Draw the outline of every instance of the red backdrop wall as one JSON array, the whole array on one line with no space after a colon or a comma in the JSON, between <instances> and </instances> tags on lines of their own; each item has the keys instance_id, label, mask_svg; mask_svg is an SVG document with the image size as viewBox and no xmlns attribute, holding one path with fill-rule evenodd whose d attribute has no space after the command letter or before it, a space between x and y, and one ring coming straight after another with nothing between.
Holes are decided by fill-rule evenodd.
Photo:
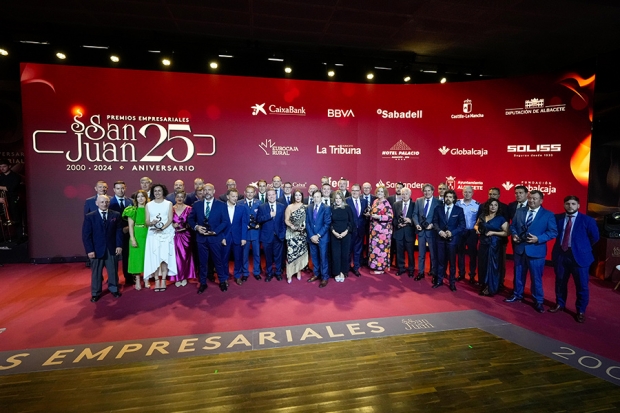
<instances>
[{"instance_id":1,"label":"red backdrop wall","mask_svg":"<svg viewBox=\"0 0 620 413\"><path fill-rule=\"evenodd\" d=\"M489 187L501 187L503 203L514 201L513 186L520 184L545 192L544 206L558 212L562 210L562 197L572 193L586 200L594 77L566 74L449 84L416 85L384 85L323 82L32 64L21 64L24 138L26 151L30 252L32 258L84 256L81 235L84 199L93 195L96 180L106 180L111 188L115 180L126 180L129 193L139 188L139 179L144 175L171 188L176 179L184 180L189 191L196 176L213 183L218 194L224 191L226 178L234 178L239 186L277 175L303 189L327 174L335 183L342 175L353 182L384 183L391 191L399 180L413 189L414 197L421 196L421 185L446 181L459 192L463 185L473 185L476 200L485 201Z\"/></svg>"}]
</instances>

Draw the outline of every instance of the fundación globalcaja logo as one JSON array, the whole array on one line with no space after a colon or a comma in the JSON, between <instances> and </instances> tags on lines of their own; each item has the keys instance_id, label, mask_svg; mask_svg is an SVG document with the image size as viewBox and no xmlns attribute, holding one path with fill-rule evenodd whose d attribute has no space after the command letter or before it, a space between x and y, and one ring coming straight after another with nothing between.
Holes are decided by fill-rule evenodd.
<instances>
[{"instance_id":1,"label":"fundaci\u00f3n globalcaja logo","mask_svg":"<svg viewBox=\"0 0 620 413\"><path fill-rule=\"evenodd\" d=\"M533 98L528 100L525 100L524 107L516 108L509 108L505 109L505 116L518 115L524 115L537 114L559 112L565 112L566 104L545 105L545 99Z\"/></svg>"},{"instance_id":2,"label":"fundaci\u00f3n globalcaja logo","mask_svg":"<svg viewBox=\"0 0 620 413\"><path fill-rule=\"evenodd\" d=\"M261 104L256 104L253 106L251 106L253 116L256 116L260 114L267 115L281 115L302 116L306 116L306 112L305 107L296 107L292 105L286 106L281 106L272 104L265 108L266 102Z\"/></svg>"},{"instance_id":3,"label":"fundaci\u00f3n globalcaja logo","mask_svg":"<svg viewBox=\"0 0 620 413\"><path fill-rule=\"evenodd\" d=\"M448 154L456 156L478 156L482 157L488 155L488 150L482 148L478 149L474 148L450 148L444 145L443 147L438 148L439 152L443 155L447 155Z\"/></svg>"},{"instance_id":4,"label":"fundaci\u00f3n globalcaja logo","mask_svg":"<svg viewBox=\"0 0 620 413\"><path fill-rule=\"evenodd\" d=\"M463 103L462 109L464 113L458 114L452 114L451 117L453 119L464 119L479 118L483 118L485 114L479 113L472 113L473 109L473 105L471 100L470 99L466 99Z\"/></svg>"},{"instance_id":5,"label":"fundaci\u00f3n globalcaja logo","mask_svg":"<svg viewBox=\"0 0 620 413\"><path fill-rule=\"evenodd\" d=\"M276 145L276 142L270 139L266 139L266 140L259 143L259 147L264 151L266 155L283 156L289 156L293 152L299 152L298 146L288 146Z\"/></svg>"}]
</instances>

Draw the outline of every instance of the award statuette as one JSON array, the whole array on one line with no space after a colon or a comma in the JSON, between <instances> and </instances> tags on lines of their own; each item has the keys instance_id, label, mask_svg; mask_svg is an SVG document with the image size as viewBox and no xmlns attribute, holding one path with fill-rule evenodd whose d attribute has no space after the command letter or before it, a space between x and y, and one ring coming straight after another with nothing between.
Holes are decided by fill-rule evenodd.
<instances>
[{"instance_id":1,"label":"award statuette","mask_svg":"<svg viewBox=\"0 0 620 413\"><path fill-rule=\"evenodd\" d=\"M205 228L206 234L204 235L210 236L215 235L215 232L213 232L211 227L208 221L208 219L209 218L205 217L203 223L203 227Z\"/></svg>"},{"instance_id":2,"label":"award statuette","mask_svg":"<svg viewBox=\"0 0 620 413\"><path fill-rule=\"evenodd\" d=\"M443 239L447 242L451 242L453 239L453 238L451 235L450 237L446 237ZM449 231L446 224L446 227L441 231L445 232Z\"/></svg>"},{"instance_id":3,"label":"award statuette","mask_svg":"<svg viewBox=\"0 0 620 413\"><path fill-rule=\"evenodd\" d=\"M524 225L521 227L521 231L517 234L518 239L517 243L527 242L530 234L528 232L528 227Z\"/></svg>"},{"instance_id":4,"label":"award statuette","mask_svg":"<svg viewBox=\"0 0 620 413\"><path fill-rule=\"evenodd\" d=\"M478 222L478 233L482 235L486 235L487 232L486 223L487 222L482 219Z\"/></svg>"},{"instance_id":5,"label":"award statuette","mask_svg":"<svg viewBox=\"0 0 620 413\"><path fill-rule=\"evenodd\" d=\"M426 218L423 218L422 222L419 223L420 227L424 230L426 230L430 224L427 220Z\"/></svg>"},{"instance_id":6,"label":"award statuette","mask_svg":"<svg viewBox=\"0 0 620 413\"><path fill-rule=\"evenodd\" d=\"M364 215L368 217L371 215L372 206L370 205L368 205L364 211Z\"/></svg>"},{"instance_id":7,"label":"award statuette","mask_svg":"<svg viewBox=\"0 0 620 413\"><path fill-rule=\"evenodd\" d=\"M401 214L398 219L399 228L400 227L404 226L406 225L405 220L405 219Z\"/></svg>"},{"instance_id":8,"label":"award statuette","mask_svg":"<svg viewBox=\"0 0 620 413\"><path fill-rule=\"evenodd\" d=\"M252 230L256 230L260 228L260 224L257 222L256 217L255 215L251 214L250 213L250 218L248 226L248 229Z\"/></svg>"},{"instance_id":9,"label":"award statuette","mask_svg":"<svg viewBox=\"0 0 620 413\"><path fill-rule=\"evenodd\" d=\"M154 227L158 230L162 230L164 226L164 224L162 221L162 219L160 213L158 213L156 217L156 221L157 221L154 225Z\"/></svg>"}]
</instances>

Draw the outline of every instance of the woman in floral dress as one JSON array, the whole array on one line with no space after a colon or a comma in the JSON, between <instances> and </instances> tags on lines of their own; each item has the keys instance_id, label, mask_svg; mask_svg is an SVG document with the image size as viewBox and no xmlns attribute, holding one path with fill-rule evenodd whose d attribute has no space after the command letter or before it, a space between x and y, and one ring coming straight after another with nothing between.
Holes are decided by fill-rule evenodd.
<instances>
[{"instance_id":1,"label":"woman in floral dress","mask_svg":"<svg viewBox=\"0 0 620 413\"><path fill-rule=\"evenodd\" d=\"M376 274L382 274L389 269L390 263L390 248L392 233L393 210L387 199L388 193L387 188L380 186L376 190L377 199L373 203L370 213L369 257L369 267Z\"/></svg>"}]
</instances>

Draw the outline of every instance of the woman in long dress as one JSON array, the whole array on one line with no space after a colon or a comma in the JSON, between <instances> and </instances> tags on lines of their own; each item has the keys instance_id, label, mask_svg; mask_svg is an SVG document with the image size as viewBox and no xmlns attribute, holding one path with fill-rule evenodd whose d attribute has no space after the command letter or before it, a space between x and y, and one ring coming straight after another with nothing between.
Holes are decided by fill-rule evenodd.
<instances>
[{"instance_id":1,"label":"woman in long dress","mask_svg":"<svg viewBox=\"0 0 620 413\"><path fill-rule=\"evenodd\" d=\"M345 202L343 192L339 190L334 193L334 202L331 208L330 249L331 247L331 270L336 282L344 282L345 278L348 273L350 266L351 244L351 239L356 227L352 208Z\"/></svg>"},{"instance_id":2,"label":"woman in long dress","mask_svg":"<svg viewBox=\"0 0 620 413\"><path fill-rule=\"evenodd\" d=\"M370 217L369 252L369 267L373 270L375 274L382 274L389 269L390 263L390 248L392 233L393 210L387 199L388 193L387 188L380 186L376 189L376 198L369 213Z\"/></svg>"},{"instance_id":3,"label":"woman in long dress","mask_svg":"<svg viewBox=\"0 0 620 413\"><path fill-rule=\"evenodd\" d=\"M480 236L478 255L478 272L482 283L480 295L489 296L493 296L498 292L500 275L500 262L502 251L502 238L507 237L508 233L508 224L500 209L499 202L495 199L489 199L483 205L481 214L478 219L474 228Z\"/></svg>"},{"instance_id":4,"label":"woman in long dress","mask_svg":"<svg viewBox=\"0 0 620 413\"><path fill-rule=\"evenodd\" d=\"M182 191L175 194L175 199L176 203L173 207L173 223L172 225L175 230L174 243L175 247L177 270L177 275L170 276L170 281L175 282L175 286L179 287L187 285L187 279L196 278L196 273L194 264L192 243L193 243L192 235L187 222L188 217L193 207L184 204L186 193Z\"/></svg>"},{"instance_id":5,"label":"woman in long dress","mask_svg":"<svg viewBox=\"0 0 620 413\"><path fill-rule=\"evenodd\" d=\"M123 211L123 218L128 219L128 224L130 239L129 243L128 272L134 275L135 287L136 290L141 290L140 274L144 271L145 247L148 229L145 224L145 206L148 201L148 195L146 191L138 190L132 197L135 205L126 207ZM148 279L145 279L145 289L150 287Z\"/></svg>"},{"instance_id":6,"label":"woman in long dress","mask_svg":"<svg viewBox=\"0 0 620 413\"><path fill-rule=\"evenodd\" d=\"M148 202L146 208L145 221L149 229L147 234L145 255L144 274L145 279L150 278L151 276L155 278L155 292L166 291L166 280L169 275L177 275L176 255L174 244L174 238L175 232L172 226L173 218L173 212L172 203L166 200L167 190L165 186L161 184L155 184L151 189L155 200Z\"/></svg>"},{"instance_id":7,"label":"woman in long dress","mask_svg":"<svg viewBox=\"0 0 620 413\"><path fill-rule=\"evenodd\" d=\"M306 209L303 203L303 193L295 189L291 204L285 209L285 214L287 249L287 259L286 272L288 283L292 283L292 277L296 274L297 279L301 281L301 272L308 264L308 252L307 235L305 227L306 215Z\"/></svg>"}]
</instances>

